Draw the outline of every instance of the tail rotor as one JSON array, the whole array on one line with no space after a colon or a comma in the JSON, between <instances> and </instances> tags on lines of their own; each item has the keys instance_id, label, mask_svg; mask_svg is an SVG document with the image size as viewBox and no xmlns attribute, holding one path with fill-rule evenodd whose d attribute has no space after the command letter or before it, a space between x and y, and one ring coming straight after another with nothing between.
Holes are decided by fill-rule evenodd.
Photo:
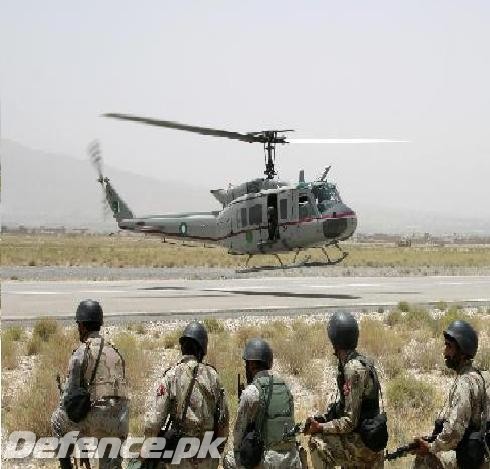
<instances>
[{"instance_id":1,"label":"tail rotor","mask_svg":"<svg viewBox=\"0 0 490 469\"><path fill-rule=\"evenodd\" d=\"M102 211L104 220L106 220L111 211L107 201L105 184L109 180L103 176L103 161L102 154L99 141L95 140L90 143L87 149L88 155L91 162L96 171L98 176L97 180L100 184L102 192Z\"/></svg>"}]
</instances>

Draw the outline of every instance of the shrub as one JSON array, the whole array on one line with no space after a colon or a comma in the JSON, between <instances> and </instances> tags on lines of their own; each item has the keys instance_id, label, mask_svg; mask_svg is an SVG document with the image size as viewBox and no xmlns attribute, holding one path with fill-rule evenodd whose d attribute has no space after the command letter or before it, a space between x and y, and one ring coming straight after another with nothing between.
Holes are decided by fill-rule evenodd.
<instances>
[{"instance_id":1,"label":"shrub","mask_svg":"<svg viewBox=\"0 0 490 469\"><path fill-rule=\"evenodd\" d=\"M32 335L28 342L27 341L26 351L27 355L31 356L34 355L38 355L41 351L42 346L43 342L41 338L37 335Z\"/></svg>"},{"instance_id":2,"label":"shrub","mask_svg":"<svg viewBox=\"0 0 490 469\"><path fill-rule=\"evenodd\" d=\"M141 322L139 322L136 326L135 330L136 334L143 335L144 335L146 331L145 329L145 325Z\"/></svg>"},{"instance_id":3,"label":"shrub","mask_svg":"<svg viewBox=\"0 0 490 469\"><path fill-rule=\"evenodd\" d=\"M24 336L24 330L19 326L13 326L6 329L5 328L4 334L1 335L3 339L7 338L15 342L18 342L22 340Z\"/></svg>"},{"instance_id":4,"label":"shrub","mask_svg":"<svg viewBox=\"0 0 490 469\"><path fill-rule=\"evenodd\" d=\"M163 338L163 344L165 348L174 348L178 346L179 344L179 338L180 338L182 334L182 330L178 329L166 334Z\"/></svg>"},{"instance_id":5,"label":"shrub","mask_svg":"<svg viewBox=\"0 0 490 469\"><path fill-rule=\"evenodd\" d=\"M435 405L436 393L434 388L429 384L421 380L401 374L388 382L386 394L391 408L398 409L416 409L422 414L433 411Z\"/></svg>"},{"instance_id":6,"label":"shrub","mask_svg":"<svg viewBox=\"0 0 490 469\"><path fill-rule=\"evenodd\" d=\"M385 323L389 326L392 327L402 322L403 318L401 311L397 309L395 309L390 311L385 319Z\"/></svg>"},{"instance_id":7,"label":"shrub","mask_svg":"<svg viewBox=\"0 0 490 469\"><path fill-rule=\"evenodd\" d=\"M207 318L205 319L204 319L203 323L209 333L220 333L225 331L224 326L222 322L214 318Z\"/></svg>"},{"instance_id":8,"label":"shrub","mask_svg":"<svg viewBox=\"0 0 490 469\"><path fill-rule=\"evenodd\" d=\"M398 304L398 310L405 313L409 312L411 308L409 303L405 301L400 301Z\"/></svg>"},{"instance_id":9,"label":"shrub","mask_svg":"<svg viewBox=\"0 0 490 469\"><path fill-rule=\"evenodd\" d=\"M44 342L48 341L50 337L54 334L58 332L59 328L58 322L56 320L49 318L42 318L37 320L33 331L33 336L37 336Z\"/></svg>"},{"instance_id":10,"label":"shrub","mask_svg":"<svg viewBox=\"0 0 490 469\"><path fill-rule=\"evenodd\" d=\"M359 348L368 355L374 357L379 357L386 355L398 354L402 351L403 345L403 338L384 326L383 322L373 319L363 319L360 324Z\"/></svg>"},{"instance_id":11,"label":"shrub","mask_svg":"<svg viewBox=\"0 0 490 469\"><path fill-rule=\"evenodd\" d=\"M411 329L429 328L431 331L434 327L435 321L430 313L427 309L421 308L412 308L405 314L403 323Z\"/></svg>"},{"instance_id":12,"label":"shrub","mask_svg":"<svg viewBox=\"0 0 490 469\"><path fill-rule=\"evenodd\" d=\"M440 301L435 304L435 308L441 311L446 311L448 307L448 305L447 303L443 301Z\"/></svg>"}]
</instances>

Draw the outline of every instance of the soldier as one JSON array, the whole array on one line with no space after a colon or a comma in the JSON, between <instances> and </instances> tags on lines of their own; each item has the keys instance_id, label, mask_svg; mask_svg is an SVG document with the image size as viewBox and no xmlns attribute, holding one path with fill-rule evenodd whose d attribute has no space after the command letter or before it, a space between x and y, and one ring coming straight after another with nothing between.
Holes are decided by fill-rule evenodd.
<instances>
[{"instance_id":1,"label":"soldier","mask_svg":"<svg viewBox=\"0 0 490 469\"><path fill-rule=\"evenodd\" d=\"M309 442L312 463L315 468L331 468L337 466L356 468L374 468L383 467L383 455L382 448L375 451L366 446L360 432L360 426L365 419L371 419L379 414L379 405L378 396L380 392L380 385L372 361L361 355L356 350L359 334L358 323L350 313L338 312L333 315L328 324L327 331L338 361L337 390L338 399L324 418L315 417L307 419L304 433L312 435ZM381 432L387 441L386 426Z\"/></svg>"},{"instance_id":2,"label":"soldier","mask_svg":"<svg viewBox=\"0 0 490 469\"><path fill-rule=\"evenodd\" d=\"M259 463L254 467L267 468L301 468L300 456L294 438L283 439L284 430L294 425L294 404L292 395L286 383L276 374L271 372L273 360L273 353L268 343L260 339L250 339L246 345L242 356L245 361L247 385L241 394L234 431L234 449L225 456L224 468L249 467L253 466L245 463L242 459L253 459L252 455L247 453L254 453ZM259 435L257 440L251 439L252 432ZM263 452L260 451L261 441L263 445Z\"/></svg>"},{"instance_id":3,"label":"soldier","mask_svg":"<svg viewBox=\"0 0 490 469\"><path fill-rule=\"evenodd\" d=\"M85 300L80 303L76 312L76 319L81 344L72 354L68 368L68 375L63 386L60 386L61 396L60 405L53 413L51 420L52 429L55 436L60 437L71 431L80 431L80 436L97 438L108 437L116 437L123 440L127 437L129 422L128 402L126 390L125 365L124 360L116 349L100 335L100 329L103 323L103 312L99 302L91 300ZM80 400L80 389L88 389L90 396L90 407L86 415L73 413L69 404ZM116 469L121 467L121 457L110 458L105 455L101 455L98 467ZM72 465L69 456L59 460L62 469L70 469Z\"/></svg>"},{"instance_id":4,"label":"soldier","mask_svg":"<svg viewBox=\"0 0 490 469\"><path fill-rule=\"evenodd\" d=\"M197 437L202 441L205 432L213 431L215 437L223 437L227 438L229 429L229 414L226 397L217 371L210 365L201 363L207 352L208 334L203 324L196 322L190 322L185 328L179 340L183 357L178 364L165 371L163 379L157 389L155 408L147 420L145 427L145 437L154 437L158 435L170 416L179 421L182 431L182 436ZM208 453L207 459L185 459L178 463L180 467L211 469L218 467L219 459L212 459ZM186 398L190 389L190 398ZM222 451L224 445L219 449Z\"/></svg>"},{"instance_id":5,"label":"soldier","mask_svg":"<svg viewBox=\"0 0 490 469\"><path fill-rule=\"evenodd\" d=\"M477 468L482 465L485 449L482 443L478 449L478 435L488 419L487 398L485 390L485 382L480 372L472 366L472 360L476 353L478 346L478 337L476 332L470 324L461 320L456 320L450 324L443 333L445 342L444 355L446 366L456 372L456 378L452 386L441 414L442 420L442 428L434 441L430 443L421 438L415 438L417 446L414 468L445 468L466 467ZM471 449L470 438L476 445Z\"/></svg>"}]
</instances>

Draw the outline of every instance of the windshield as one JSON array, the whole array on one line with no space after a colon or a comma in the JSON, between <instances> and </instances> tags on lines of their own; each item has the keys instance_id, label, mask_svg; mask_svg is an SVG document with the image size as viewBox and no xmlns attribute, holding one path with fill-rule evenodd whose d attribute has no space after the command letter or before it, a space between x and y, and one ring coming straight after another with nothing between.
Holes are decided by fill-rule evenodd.
<instances>
[{"instance_id":1,"label":"windshield","mask_svg":"<svg viewBox=\"0 0 490 469\"><path fill-rule=\"evenodd\" d=\"M335 204L342 202L340 195L335 184L326 182L322 184L315 184L312 188L312 194L314 195L319 212L322 213L326 211Z\"/></svg>"}]
</instances>

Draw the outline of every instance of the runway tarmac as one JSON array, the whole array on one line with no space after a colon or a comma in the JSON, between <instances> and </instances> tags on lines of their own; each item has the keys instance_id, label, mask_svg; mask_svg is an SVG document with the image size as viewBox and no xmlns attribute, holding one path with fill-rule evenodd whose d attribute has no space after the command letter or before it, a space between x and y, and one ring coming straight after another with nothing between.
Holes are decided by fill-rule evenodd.
<instances>
[{"instance_id":1,"label":"runway tarmac","mask_svg":"<svg viewBox=\"0 0 490 469\"><path fill-rule=\"evenodd\" d=\"M357 310L396 305L400 301L421 304L432 304L439 301L479 306L490 306L490 276L435 276L431 277L274 277L216 280L143 280L121 281L45 281L41 282L23 281L7 281L2 283L2 321L29 321L45 315L63 319L73 319L74 310L81 299L91 298L101 301L106 316L114 320L155 319L165 319L214 314L220 316L228 317L258 314L298 314L317 313L326 308L337 308Z\"/></svg>"}]
</instances>

